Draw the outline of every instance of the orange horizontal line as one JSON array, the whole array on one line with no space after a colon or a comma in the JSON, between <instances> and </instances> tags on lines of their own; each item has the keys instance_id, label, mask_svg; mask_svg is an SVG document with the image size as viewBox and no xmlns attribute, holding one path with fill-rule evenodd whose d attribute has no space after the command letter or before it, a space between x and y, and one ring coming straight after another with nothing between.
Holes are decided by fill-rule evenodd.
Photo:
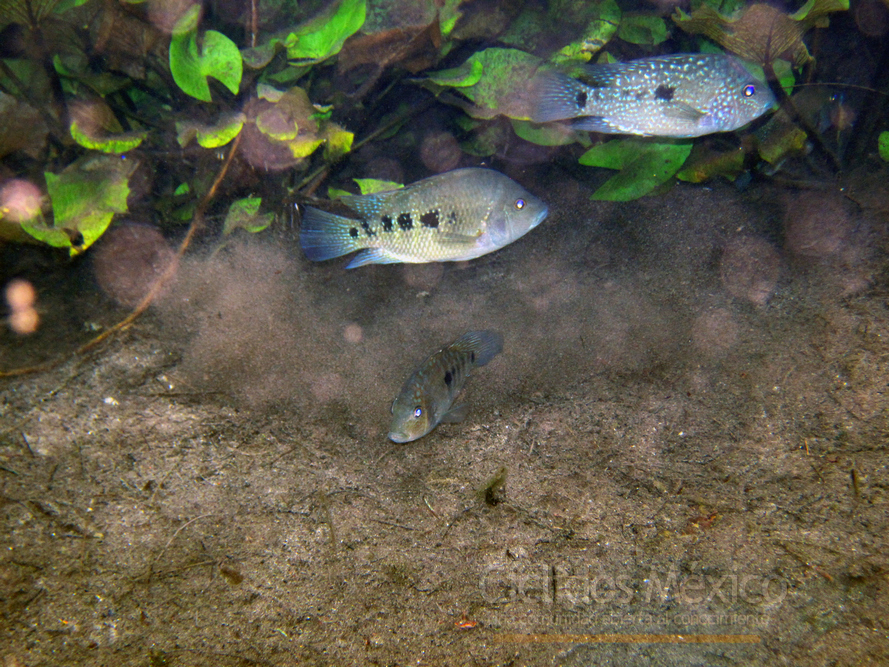
<instances>
[{"instance_id":1,"label":"orange horizontal line","mask_svg":"<svg viewBox=\"0 0 889 667\"><path fill-rule=\"evenodd\" d=\"M616 634L607 633L603 634L512 634L494 635L493 639L494 643L759 643L762 639L757 635L701 634Z\"/></svg>"}]
</instances>

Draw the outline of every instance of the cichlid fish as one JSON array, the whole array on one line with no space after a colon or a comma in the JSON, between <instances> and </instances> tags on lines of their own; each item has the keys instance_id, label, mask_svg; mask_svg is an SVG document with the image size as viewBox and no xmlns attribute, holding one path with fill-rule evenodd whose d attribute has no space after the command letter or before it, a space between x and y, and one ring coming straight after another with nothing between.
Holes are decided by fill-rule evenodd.
<instances>
[{"instance_id":1,"label":"cichlid fish","mask_svg":"<svg viewBox=\"0 0 889 667\"><path fill-rule=\"evenodd\" d=\"M579 118L572 125L578 129L604 133L618 133L648 136L691 137L739 129L777 104L768 84L754 76L735 58L724 54L677 54L622 63L589 65L584 72L589 85L560 73L549 72L538 75L535 82L538 105L531 120L541 122Z\"/></svg>"},{"instance_id":2,"label":"cichlid fish","mask_svg":"<svg viewBox=\"0 0 889 667\"><path fill-rule=\"evenodd\" d=\"M340 200L360 217L354 219L307 207L302 223L300 241L306 256L313 261L323 261L361 249L346 268L378 263L456 261L472 259L506 246L537 226L548 214L547 206L511 179L496 171L479 168L465 168L451 171L416 182L401 189L368 195L344 197Z\"/></svg>"},{"instance_id":3,"label":"cichlid fish","mask_svg":"<svg viewBox=\"0 0 889 667\"><path fill-rule=\"evenodd\" d=\"M466 413L466 406L462 405L452 408L453 402L462 389L472 369L485 365L495 356L502 351L503 339L497 332L485 331L470 331L453 343L430 356L408 379L393 403L391 410L393 417L389 434L390 439L398 443L406 443L418 439L433 430L439 423L460 421Z\"/></svg>"}]
</instances>

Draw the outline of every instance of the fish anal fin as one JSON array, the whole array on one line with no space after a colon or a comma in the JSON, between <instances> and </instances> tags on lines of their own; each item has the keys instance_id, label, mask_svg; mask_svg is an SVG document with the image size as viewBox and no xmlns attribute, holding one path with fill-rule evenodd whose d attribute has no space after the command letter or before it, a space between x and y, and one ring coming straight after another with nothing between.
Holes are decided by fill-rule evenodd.
<instances>
[{"instance_id":1,"label":"fish anal fin","mask_svg":"<svg viewBox=\"0 0 889 667\"><path fill-rule=\"evenodd\" d=\"M380 248L367 248L357 253L345 268L350 269L355 268L369 264L386 264L399 263L404 261L394 256L385 250Z\"/></svg>"}]
</instances>

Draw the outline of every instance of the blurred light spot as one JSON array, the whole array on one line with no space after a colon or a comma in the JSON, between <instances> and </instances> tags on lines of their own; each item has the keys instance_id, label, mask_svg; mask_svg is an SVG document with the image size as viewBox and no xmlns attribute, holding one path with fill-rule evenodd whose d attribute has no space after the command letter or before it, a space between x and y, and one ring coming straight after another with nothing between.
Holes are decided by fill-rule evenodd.
<instances>
[{"instance_id":1,"label":"blurred light spot","mask_svg":"<svg viewBox=\"0 0 889 667\"><path fill-rule=\"evenodd\" d=\"M432 172L439 173L451 170L458 166L462 155L462 151L455 137L447 132L436 132L425 135L420 150L420 156L424 166Z\"/></svg>"},{"instance_id":2,"label":"blurred light spot","mask_svg":"<svg viewBox=\"0 0 889 667\"><path fill-rule=\"evenodd\" d=\"M39 315L34 307L36 300L36 291L30 282L22 279L15 279L8 284L5 291L5 297L11 313L8 319L9 326L17 334L29 334L35 332L39 325Z\"/></svg>"},{"instance_id":3,"label":"blurred light spot","mask_svg":"<svg viewBox=\"0 0 889 667\"><path fill-rule=\"evenodd\" d=\"M122 305L133 307L139 304L170 263L175 257L175 253L161 233L156 228L139 224L125 224L108 232L101 241L93 256L93 269L98 284L107 295Z\"/></svg>"},{"instance_id":4,"label":"blurred light spot","mask_svg":"<svg viewBox=\"0 0 889 667\"><path fill-rule=\"evenodd\" d=\"M42 194L39 188L30 182L22 179L13 179L4 184L0 192L0 214L5 218L18 223L30 220L40 212Z\"/></svg>"},{"instance_id":5,"label":"blurred light spot","mask_svg":"<svg viewBox=\"0 0 889 667\"><path fill-rule=\"evenodd\" d=\"M349 343L355 344L360 343L363 337L362 327L354 323L349 323L344 329L344 339Z\"/></svg>"}]
</instances>

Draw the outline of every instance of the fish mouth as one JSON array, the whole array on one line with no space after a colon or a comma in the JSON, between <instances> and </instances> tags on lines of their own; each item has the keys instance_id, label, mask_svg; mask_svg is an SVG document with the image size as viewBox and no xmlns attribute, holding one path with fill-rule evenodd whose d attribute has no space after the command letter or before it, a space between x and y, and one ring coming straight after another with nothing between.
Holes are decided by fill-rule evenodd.
<instances>
[{"instance_id":1,"label":"fish mouth","mask_svg":"<svg viewBox=\"0 0 889 667\"><path fill-rule=\"evenodd\" d=\"M403 444L411 441L417 439L403 433L395 432L390 432L388 435L389 439L396 443Z\"/></svg>"}]
</instances>

